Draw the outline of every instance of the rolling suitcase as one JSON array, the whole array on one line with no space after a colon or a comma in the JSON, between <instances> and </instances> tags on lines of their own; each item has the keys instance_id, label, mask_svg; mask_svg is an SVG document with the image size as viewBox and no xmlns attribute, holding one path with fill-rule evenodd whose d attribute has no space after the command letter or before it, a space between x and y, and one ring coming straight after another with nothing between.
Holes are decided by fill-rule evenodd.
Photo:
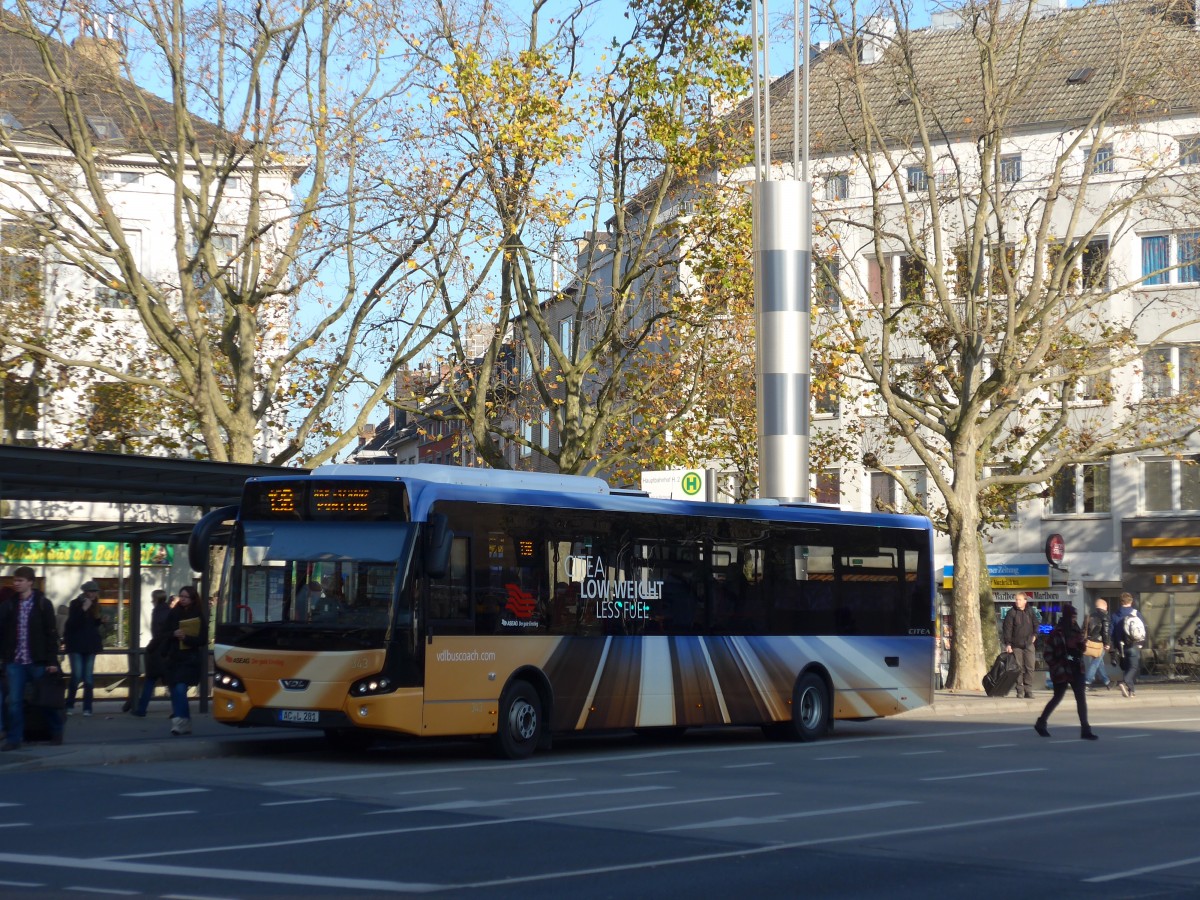
<instances>
[{"instance_id":1,"label":"rolling suitcase","mask_svg":"<svg viewBox=\"0 0 1200 900\"><path fill-rule=\"evenodd\" d=\"M983 677L983 686L987 696L998 697L1006 696L1016 684L1018 678L1019 670L1014 653L1001 652L998 656L987 674Z\"/></svg>"}]
</instances>

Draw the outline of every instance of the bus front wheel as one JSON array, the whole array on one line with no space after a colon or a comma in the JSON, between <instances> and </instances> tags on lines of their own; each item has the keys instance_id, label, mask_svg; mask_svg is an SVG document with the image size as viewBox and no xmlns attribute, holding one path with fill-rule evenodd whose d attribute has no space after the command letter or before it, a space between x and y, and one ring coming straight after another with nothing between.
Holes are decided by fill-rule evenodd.
<instances>
[{"instance_id":1,"label":"bus front wheel","mask_svg":"<svg viewBox=\"0 0 1200 900\"><path fill-rule=\"evenodd\" d=\"M832 708L829 689L822 678L812 672L801 675L794 688L790 720L763 724L762 730L766 739L776 741L807 742L815 741L832 731Z\"/></svg>"},{"instance_id":2,"label":"bus front wheel","mask_svg":"<svg viewBox=\"0 0 1200 900\"><path fill-rule=\"evenodd\" d=\"M537 691L527 681L516 681L505 690L500 700L498 726L494 746L500 757L508 759L524 759L531 755L540 742L543 730L541 702Z\"/></svg>"},{"instance_id":3,"label":"bus front wheel","mask_svg":"<svg viewBox=\"0 0 1200 900\"><path fill-rule=\"evenodd\" d=\"M789 727L791 739L806 742L814 741L826 735L829 731L832 718L832 707L829 691L824 680L812 672L803 675L798 681L793 692L792 717Z\"/></svg>"}]
</instances>

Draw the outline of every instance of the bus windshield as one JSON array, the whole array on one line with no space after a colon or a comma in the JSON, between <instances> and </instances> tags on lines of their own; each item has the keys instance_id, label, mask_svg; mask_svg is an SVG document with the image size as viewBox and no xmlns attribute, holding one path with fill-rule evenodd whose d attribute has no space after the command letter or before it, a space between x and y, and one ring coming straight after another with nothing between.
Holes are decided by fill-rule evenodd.
<instances>
[{"instance_id":1,"label":"bus windshield","mask_svg":"<svg viewBox=\"0 0 1200 900\"><path fill-rule=\"evenodd\" d=\"M324 630L354 630L382 641L387 631L398 583L412 548L415 525L399 523L355 523L317 524L306 522L243 522L240 540L232 544L222 588L218 596L217 626L261 626L280 625L307 626Z\"/></svg>"}]
</instances>

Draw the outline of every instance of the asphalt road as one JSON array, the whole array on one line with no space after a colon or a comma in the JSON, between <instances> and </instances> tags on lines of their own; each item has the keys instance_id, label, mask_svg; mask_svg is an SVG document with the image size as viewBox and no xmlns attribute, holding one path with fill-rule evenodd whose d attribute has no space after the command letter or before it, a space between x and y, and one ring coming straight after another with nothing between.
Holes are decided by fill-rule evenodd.
<instances>
[{"instance_id":1,"label":"asphalt road","mask_svg":"<svg viewBox=\"0 0 1200 900\"><path fill-rule=\"evenodd\" d=\"M1195 897L1199 894L1200 708L1157 707L1134 702L1092 715L1101 741L1080 741L1072 709L1062 707L1051 722L1052 738L1038 738L1026 713L908 718L842 725L830 740L807 745L768 743L754 730L689 733L678 740L647 740L628 735L558 741L554 751L520 764L489 759L475 744L395 744L352 756L316 749L225 758L23 772L0 776L0 892L5 898L78 896L82 893L169 898L382 897L431 892L451 896L591 898L789 896L822 897Z\"/></svg>"}]
</instances>

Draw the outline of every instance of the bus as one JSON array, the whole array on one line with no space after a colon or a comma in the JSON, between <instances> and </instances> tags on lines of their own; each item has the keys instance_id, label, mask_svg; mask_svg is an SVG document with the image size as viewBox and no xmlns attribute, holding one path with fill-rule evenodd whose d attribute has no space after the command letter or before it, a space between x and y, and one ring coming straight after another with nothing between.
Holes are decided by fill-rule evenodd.
<instances>
[{"instance_id":1,"label":"bus","mask_svg":"<svg viewBox=\"0 0 1200 900\"><path fill-rule=\"evenodd\" d=\"M615 489L599 478L426 465L325 465L302 475L251 478L239 506L213 511L196 524L188 556L198 571L224 550L214 610L213 718L233 726L290 726L323 730L333 743L349 747L381 734L424 736L487 736L501 757L519 759L550 746L553 734L631 729L676 733L703 725L759 726L770 739L813 741L831 730L836 720L864 720L914 709L932 701L934 588L931 526L926 518L767 501L736 504L651 499L641 492ZM217 532L233 522L225 548L215 547Z\"/></svg>"}]
</instances>

